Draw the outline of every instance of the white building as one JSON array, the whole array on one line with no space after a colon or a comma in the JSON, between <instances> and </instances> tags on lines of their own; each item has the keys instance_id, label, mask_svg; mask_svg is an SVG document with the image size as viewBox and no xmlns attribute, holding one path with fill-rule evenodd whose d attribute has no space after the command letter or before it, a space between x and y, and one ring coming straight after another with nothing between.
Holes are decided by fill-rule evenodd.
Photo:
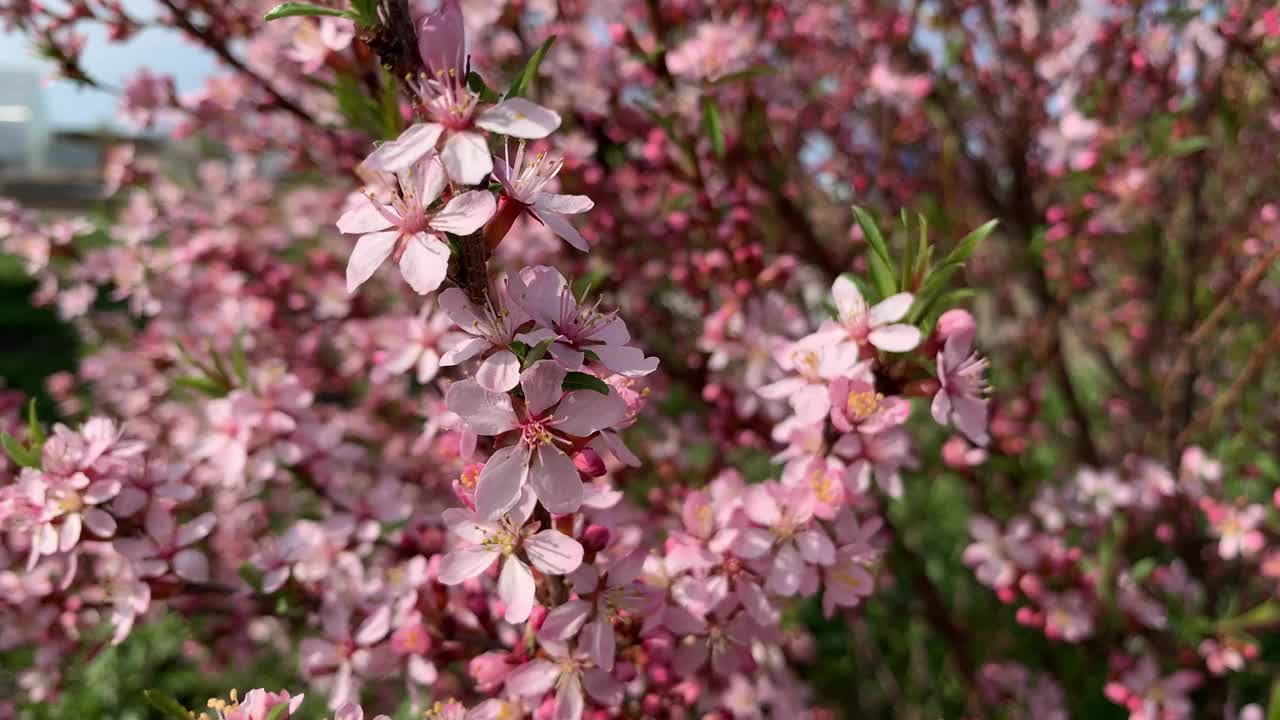
<instances>
[{"instance_id":1,"label":"white building","mask_svg":"<svg viewBox=\"0 0 1280 720\"><path fill-rule=\"evenodd\" d=\"M49 139L49 130L43 97L42 80L38 71L32 69L0 68L0 169L42 170L45 166Z\"/></svg>"}]
</instances>

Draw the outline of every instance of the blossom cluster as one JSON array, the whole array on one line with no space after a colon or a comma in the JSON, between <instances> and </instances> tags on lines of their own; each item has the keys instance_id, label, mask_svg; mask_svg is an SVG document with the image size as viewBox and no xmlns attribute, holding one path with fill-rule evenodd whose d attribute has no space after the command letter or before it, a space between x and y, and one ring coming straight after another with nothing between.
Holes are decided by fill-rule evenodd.
<instances>
[{"instance_id":1,"label":"blossom cluster","mask_svg":"<svg viewBox=\"0 0 1280 720\"><path fill-rule=\"evenodd\" d=\"M1232 2L1222 8L1019 3L905 8L829 0L754 3L351 0L318 5L166 0L154 19L121 2L83 0L0 9L0 23L33 36L65 78L96 85L81 29L96 26L117 42L153 24L174 28L225 65L194 94L154 67L136 74L120 92L125 121L220 147L191 163L125 144L105 158L105 215L48 215L0 198L0 244L36 282L32 300L74 328L84 351L73 370L48 377L37 402L0 390L0 653L0 689L0 715L74 694L84 669L65 660L145 641L145 627L173 615L192 621L183 657L215 676L251 657L285 657L279 691L257 688L189 708L210 720L381 719L405 709L430 719L813 718L908 713L945 717L1260 718L1279 611L1275 463L1259 459L1272 416L1245 388L1275 389L1263 367L1279 343L1272 263L1280 254L1280 213L1264 193L1271 176L1248 161L1273 147L1276 13ZM1203 177L1228 178L1243 165L1256 181L1225 205L1192 194L1176 214L1162 200ZM863 208L922 207L893 230ZM169 716L187 706L154 690L145 697ZM1241 106L1228 120L1214 109L1224 96ZM956 241L953 229L999 218Z\"/></svg>"}]
</instances>

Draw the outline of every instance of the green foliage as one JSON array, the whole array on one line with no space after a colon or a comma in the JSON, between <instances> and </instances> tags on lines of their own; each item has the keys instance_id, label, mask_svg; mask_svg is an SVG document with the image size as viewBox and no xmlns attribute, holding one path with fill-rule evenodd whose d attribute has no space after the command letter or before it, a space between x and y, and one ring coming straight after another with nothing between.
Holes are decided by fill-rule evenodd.
<instances>
[{"instance_id":1,"label":"green foliage","mask_svg":"<svg viewBox=\"0 0 1280 720\"><path fill-rule=\"evenodd\" d=\"M337 9L300 2L286 2L278 5L264 15L264 20L269 21L290 17L323 16L342 17L366 24L366 18L354 11ZM368 5L368 2L361 5Z\"/></svg>"},{"instance_id":2,"label":"green foliage","mask_svg":"<svg viewBox=\"0 0 1280 720\"><path fill-rule=\"evenodd\" d=\"M703 98L702 104L704 129L712 144L714 154L718 158L723 158L726 151L725 140L719 110L713 97L708 95Z\"/></svg>"},{"instance_id":3,"label":"green foliage","mask_svg":"<svg viewBox=\"0 0 1280 720\"><path fill-rule=\"evenodd\" d=\"M581 372L574 371L566 374L561 388L566 392L582 389L588 389L605 395L609 394L609 386L602 380L596 376Z\"/></svg>"},{"instance_id":4,"label":"green foliage","mask_svg":"<svg viewBox=\"0 0 1280 720\"><path fill-rule=\"evenodd\" d=\"M525 92L536 75L538 69L546 54L557 39L555 35L550 35L527 61L526 65L513 82L505 94L507 98L520 96Z\"/></svg>"}]
</instances>

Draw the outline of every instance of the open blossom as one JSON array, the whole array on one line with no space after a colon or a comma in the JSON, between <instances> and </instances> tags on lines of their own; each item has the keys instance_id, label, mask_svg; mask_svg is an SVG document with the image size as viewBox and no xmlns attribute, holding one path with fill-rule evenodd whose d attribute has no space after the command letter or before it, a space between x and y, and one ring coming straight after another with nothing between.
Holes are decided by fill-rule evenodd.
<instances>
[{"instance_id":1,"label":"open blossom","mask_svg":"<svg viewBox=\"0 0 1280 720\"><path fill-rule=\"evenodd\" d=\"M829 392L831 404L830 417L833 426L841 432L857 431L864 434L874 434L905 422L910 412L910 403L904 397L887 397L876 390L869 363L860 363L849 375L836 378L829 386Z\"/></svg>"},{"instance_id":2,"label":"open blossom","mask_svg":"<svg viewBox=\"0 0 1280 720\"><path fill-rule=\"evenodd\" d=\"M524 398L517 411L510 395L487 390L472 380L459 381L450 387L446 398L449 407L479 435L501 435L513 430L520 430L516 442L496 450L486 463L477 481L475 502L477 513L492 520L514 507L527 483L547 510L556 514L574 512L580 507L583 497L583 484L577 468L564 449L622 420L626 413L626 403L614 392L603 394L590 389L563 393L562 386L567 372L554 361L542 360L533 364L520 375Z\"/></svg>"},{"instance_id":3,"label":"open blossom","mask_svg":"<svg viewBox=\"0 0 1280 720\"><path fill-rule=\"evenodd\" d=\"M432 303L428 300L415 317L400 319L382 330L380 337L385 353L375 367L373 376L376 382L414 370L414 376L418 383L427 383L435 377L441 365L440 346L451 326L449 317L444 312L432 312Z\"/></svg>"},{"instance_id":4,"label":"open blossom","mask_svg":"<svg viewBox=\"0 0 1280 720\"><path fill-rule=\"evenodd\" d=\"M492 293L483 308L478 307L467 298L464 292L456 288L449 288L440 294L439 302L442 308L464 336L454 338L454 345L440 358L441 365L454 366L476 357L484 358L475 374L475 380L485 389L496 392L507 392L519 383L520 361L509 348L518 331L530 318L518 305L502 301Z\"/></svg>"},{"instance_id":5,"label":"open blossom","mask_svg":"<svg viewBox=\"0 0 1280 720\"><path fill-rule=\"evenodd\" d=\"M1123 706L1129 711L1129 720L1183 720L1193 717L1194 707L1188 694L1202 683L1198 672L1183 669L1162 677L1155 659L1149 656L1143 656L1134 668L1125 673L1118 681L1107 683L1105 690L1106 697Z\"/></svg>"},{"instance_id":6,"label":"open blossom","mask_svg":"<svg viewBox=\"0 0 1280 720\"><path fill-rule=\"evenodd\" d=\"M646 358L641 350L628 344L630 337L625 322L614 313L600 313L597 306L580 305L567 281L556 269L544 266L527 267L509 278L509 290L512 300L523 308L538 326L534 330L521 334L518 338L532 346L549 341L548 351L566 370L576 371L582 368L588 352L592 353L600 364L611 371L629 377L636 377L650 374L659 366L657 357Z\"/></svg>"},{"instance_id":7,"label":"open blossom","mask_svg":"<svg viewBox=\"0 0 1280 720\"><path fill-rule=\"evenodd\" d=\"M417 294L427 294L439 287L447 273L450 248L440 237L443 232L465 235L475 232L493 215L496 207L492 194L478 189L454 195L440 208L431 208L446 187L444 168L438 159L428 158L395 174L396 187L390 189L390 200L383 202L370 195L340 217L336 226L344 233L361 235L348 261L346 276L348 293L352 293L371 276L384 261L391 257L397 263L404 278Z\"/></svg>"},{"instance_id":8,"label":"open blossom","mask_svg":"<svg viewBox=\"0 0 1280 720\"><path fill-rule=\"evenodd\" d=\"M816 423L823 419L831 409L831 394L828 387L831 382L856 372L858 347L844 339L840 331L820 330L796 341L778 351L776 359L783 370L793 374L759 389L759 395L771 399L787 399L796 415L797 420L803 423Z\"/></svg>"},{"instance_id":9,"label":"open blossom","mask_svg":"<svg viewBox=\"0 0 1280 720\"><path fill-rule=\"evenodd\" d=\"M585 706L584 688L587 695L605 707L616 706L623 701L624 687L606 671L594 665L588 656L580 650L571 650L568 645L543 638L539 643L550 657L533 659L512 672L506 679L507 691L517 696L533 699L555 690L555 720L581 720Z\"/></svg>"},{"instance_id":10,"label":"open blossom","mask_svg":"<svg viewBox=\"0 0 1280 720\"><path fill-rule=\"evenodd\" d=\"M881 350L900 353L912 350L919 344L921 337L919 329L911 325L897 322L906 316L913 302L913 296L909 293L900 293L893 295L870 307L866 303L856 284L847 277L841 276L834 283L832 287L836 311L836 323L847 332L850 339L860 345L869 344Z\"/></svg>"},{"instance_id":11,"label":"open blossom","mask_svg":"<svg viewBox=\"0 0 1280 720\"><path fill-rule=\"evenodd\" d=\"M804 486L790 487L771 482L748 488L744 506L747 517L762 529L744 531L732 548L739 556L749 560L763 558L771 547L773 555L767 562L765 589L777 595L810 594L817 585L817 568L835 563L835 548L830 538L817 524L812 522L814 502L813 490Z\"/></svg>"},{"instance_id":12,"label":"open blossom","mask_svg":"<svg viewBox=\"0 0 1280 720\"><path fill-rule=\"evenodd\" d=\"M1241 508L1225 505L1219 505L1206 500L1201 502L1213 532L1219 537L1218 550L1220 557L1230 560L1239 557L1252 557L1265 547L1267 541L1259 528L1266 516L1265 508L1257 503Z\"/></svg>"},{"instance_id":13,"label":"open blossom","mask_svg":"<svg viewBox=\"0 0 1280 720\"><path fill-rule=\"evenodd\" d=\"M1031 542L1033 534L1032 526L1024 517L1010 522L1008 529L1002 532L994 522L982 516L974 516L970 522L970 533L976 541L966 547L963 554L964 562L975 569L975 574L981 583L997 589L1011 585L1017 578L1018 572L1033 568L1038 557Z\"/></svg>"},{"instance_id":14,"label":"open blossom","mask_svg":"<svg viewBox=\"0 0 1280 720\"><path fill-rule=\"evenodd\" d=\"M566 195L548 192L543 189L556 177L564 162L563 158L553 158L545 152L540 152L531 158L526 158L525 146L522 142L518 148L514 162L509 162L508 157L498 158L493 170L494 178L503 186L504 194L501 203L513 203L549 228L556 234L578 250L585 252L590 249L579 232L565 219L563 215L585 213L595 205L589 197L578 195Z\"/></svg>"},{"instance_id":15,"label":"open blossom","mask_svg":"<svg viewBox=\"0 0 1280 720\"><path fill-rule=\"evenodd\" d=\"M937 355L937 373L941 386L932 401L932 416L941 425L951 423L976 445L984 446L989 442L988 426L988 402L984 395L986 388L983 376L987 362L972 351L973 332L954 332L946 339L944 349Z\"/></svg>"},{"instance_id":16,"label":"open blossom","mask_svg":"<svg viewBox=\"0 0 1280 720\"><path fill-rule=\"evenodd\" d=\"M408 128L394 141L383 143L364 161L364 167L376 171L397 173L409 168L436 150L441 137L445 138L439 157L451 180L462 185L476 185L493 170L492 159L483 130L529 141L544 138L559 127L561 120L557 113L521 97L513 97L482 109L480 96L468 86L466 64L466 40L462 14L456 0L445 0L440 8L419 22L419 50L428 72L415 81L415 89L431 122L418 123Z\"/></svg>"},{"instance_id":17,"label":"open blossom","mask_svg":"<svg viewBox=\"0 0 1280 720\"><path fill-rule=\"evenodd\" d=\"M209 561L204 552L191 546L208 536L218 519L213 513L205 513L181 525L176 524L171 510L156 501L147 510L144 525L146 534L142 537L116 540L116 545L120 553L130 559L140 577L160 577L172 570L179 578L196 583L209 580Z\"/></svg>"},{"instance_id":18,"label":"open blossom","mask_svg":"<svg viewBox=\"0 0 1280 720\"><path fill-rule=\"evenodd\" d=\"M597 666L607 671L613 671L616 649L613 622L621 613L638 613L650 603L650 595L642 584L636 582L640 575L647 555L644 550L636 550L612 565L602 573L592 565L582 565L571 577L574 592L579 596L553 609L548 615L539 631L541 637L549 637L562 643L578 637L577 644Z\"/></svg>"},{"instance_id":19,"label":"open blossom","mask_svg":"<svg viewBox=\"0 0 1280 720\"><path fill-rule=\"evenodd\" d=\"M209 700L208 707L215 712L217 720L267 720L273 717L280 720L292 717L300 707L305 697L303 693L292 697L287 690L272 692L260 688L247 691L242 701L234 689L230 694L230 702L219 699ZM283 709L275 711L278 705L285 705Z\"/></svg>"},{"instance_id":20,"label":"open blossom","mask_svg":"<svg viewBox=\"0 0 1280 720\"><path fill-rule=\"evenodd\" d=\"M576 570L582 561L583 549L578 542L554 529L539 530L536 523L526 524L534 508L535 498L526 490L521 501L498 521L487 520L475 513L459 509L446 510L444 518L450 532L468 544L464 547L456 548L445 555L440 565L439 580L446 585L454 585L482 574L500 557L503 561L498 583L498 594L505 606L504 618L511 623L521 623L527 620L534 604L535 584L529 563L545 574L562 575Z\"/></svg>"}]
</instances>

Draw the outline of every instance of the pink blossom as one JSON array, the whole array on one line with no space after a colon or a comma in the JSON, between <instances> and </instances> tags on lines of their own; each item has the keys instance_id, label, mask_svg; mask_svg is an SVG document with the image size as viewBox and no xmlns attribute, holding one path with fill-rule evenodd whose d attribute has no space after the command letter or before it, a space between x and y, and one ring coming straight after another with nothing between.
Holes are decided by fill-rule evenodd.
<instances>
[{"instance_id":1,"label":"pink blossom","mask_svg":"<svg viewBox=\"0 0 1280 720\"><path fill-rule=\"evenodd\" d=\"M116 548L136 567L139 577L160 577L172 570L178 577L193 583L201 583L209 580L209 559L202 551L191 546L207 537L216 523L217 517L212 513L205 513L181 525L176 524L171 510L160 503L154 503L148 508L144 524L146 535L139 538L125 538L116 541Z\"/></svg>"},{"instance_id":2,"label":"pink blossom","mask_svg":"<svg viewBox=\"0 0 1280 720\"><path fill-rule=\"evenodd\" d=\"M832 287L836 310L836 321L854 343L861 345L869 344L881 350L900 353L912 350L919 344L921 337L920 331L912 325L898 323L909 311L913 302L913 296L909 293L899 293L886 298L875 305L868 307L856 284L842 275L834 283Z\"/></svg>"},{"instance_id":3,"label":"pink blossom","mask_svg":"<svg viewBox=\"0 0 1280 720\"><path fill-rule=\"evenodd\" d=\"M847 376L855 372L858 352L857 346L842 339L843 332L826 330L813 333L790 344L778 352L776 359L783 370L793 374L758 389L760 395L769 399L787 398L800 423L815 423L823 419L832 408L828 386L836 378Z\"/></svg>"},{"instance_id":4,"label":"pink blossom","mask_svg":"<svg viewBox=\"0 0 1280 720\"><path fill-rule=\"evenodd\" d=\"M545 187L554 180L565 161L561 158L552 159L546 152L540 152L526 162L524 142L518 148L514 164L505 157L499 158L493 169L494 178L501 184L505 193L503 201L516 203L576 249L586 252L590 249L582 236L563 216L567 214L578 214L586 212L595 205L590 198L580 195L563 195L545 191Z\"/></svg>"},{"instance_id":5,"label":"pink blossom","mask_svg":"<svg viewBox=\"0 0 1280 720\"><path fill-rule=\"evenodd\" d=\"M533 576L521 553L535 567L545 574L562 575L576 570L582 561L583 549L579 543L554 529L538 530L537 523L526 524L535 504L533 495L526 491L521 501L498 521L485 520L474 512L457 509L446 510L444 519L451 532L469 545L449 551L440 564L439 581L446 585L455 585L481 574L500 558L504 558L498 584L498 593L505 606L505 620L510 623L521 623L527 620L534 604L535 584Z\"/></svg>"},{"instance_id":6,"label":"pink blossom","mask_svg":"<svg viewBox=\"0 0 1280 720\"><path fill-rule=\"evenodd\" d=\"M580 305L567 281L557 270L545 266L527 267L509 278L509 291L513 302L519 305L537 323L537 328L518 337L532 347L550 340L548 351L566 370L576 371L582 368L588 351L604 368L629 377L637 377L652 373L658 366L658 358L646 358L641 350L629 345L630 335L624 322L613 313L600 313L597 306L588 307Z\"/></svg>"},{"instance_id":7,"label":"pink blossom","mask_svg":"<svg viewBox=\"0 0 1280 720\"><path fill-rule=\"evenodd\" d=\"M934 396L932 404L932 415L941 426L950 422L976 445L985 446L989 441L987 400L984 396L986 388L983 376L987 362L972 351L973 334L969 332L954 332L946 339L944 348L937 356L937 372L941 387Z\"/></svg>"},{"instance_id":8,"label":"pink blossom","mask_svg":"<svg viewBox=\"0 0 1280 720\"><path fill-rule=\"evenodd\" d=\"M603 669L596 667L584 653L571 651L566 644L543 641L542 646L548 653L550 659L534 659L516 669L506 678L507 691L517 696L531 699L541 697L555 688L555 720L579 720L583 717L586 695L607 708L622 703L624 687Z\"/></svg>"},{"instance_id":9,"label":"pink blossom","mask_svg":"<svg viewBox=\"0 0 1280 720\"><path fill-rule=\"evenodd\" d=\"M426 294L435 290L445 278L450 251L442 236L443 232L466 235L476 232L493 214L496 207L493 197L488 191L477 190L456 194L441 208L430 209L446 187L444 167L436 158L430 158L406 167L394 175L399 187L389 190L389 201L380 201L372 194L340 217L336 226L344 233L361 235L348 262L346 277L348 293L352 293L371 276L388 257L398 263L403 277L417 294Z\"/></svg>"},{"instance_id":10,"label":"pink blossom","mask_svg":"<svg viewBox=\"0 0 1280 720\"><path fill-rule=\"evenodd\" d=\"M512 430L521 431L515 443L496 450L486 463L477 483L476 508L483 517L493 519L515 506L527 481L539 501L553 514L575 512L582 503L583 489L579 472L563 449L573 444L573 438L584 438L621 420L625 413L625 403L613 391L606 395L592 390L579 390L564 394L562 386L566 373L556 362L542 359L520 373L524 399L518 413L509 395L486 390L475 381L465 380L451 386L446 397L449 406L477 433L483 435L500 435Z\"/></svg>"},{"instance_id":11,"label":"pink blossom","mask_svg":"<svg viewBox=\"0 0 1280 720\"><path fill-rule=\"evenodd\" d=\"M484 358L475 374L475 379L483 388L495 392L507 392L519 384L520 366L518 358L509 348L516 337L518 329L530 319L519 305L507 303L491 295L484 308L479 308L468 299L465 293L456 288L449 288L440 294L440 305L465 336L455 338L453 347L443 355L440 362L445 366L454 366L476 357Z\"/></svg>"}]
</instances>

